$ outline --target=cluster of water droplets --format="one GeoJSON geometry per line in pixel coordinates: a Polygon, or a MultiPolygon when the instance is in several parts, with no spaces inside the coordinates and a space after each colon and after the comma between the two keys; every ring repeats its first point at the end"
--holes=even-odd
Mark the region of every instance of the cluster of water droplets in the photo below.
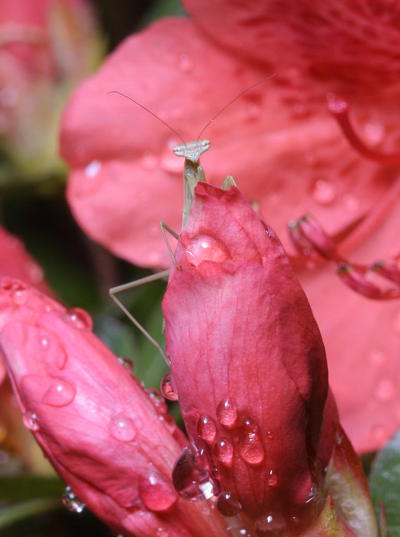
{"type": "Polygon", "coordinates": [[[67,486],[62,497],[62,503],[67,510],[75,513],[79,514],[83,512],[85,508],[85,504],[78,499],[75,495],[71,488],[72,487],[67,486]]]}

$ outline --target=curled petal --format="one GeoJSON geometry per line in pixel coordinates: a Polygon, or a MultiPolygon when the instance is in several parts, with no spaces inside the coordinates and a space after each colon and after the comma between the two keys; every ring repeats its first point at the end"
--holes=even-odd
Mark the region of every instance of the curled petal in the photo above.
{"type": "Polygon", "coordinates": [[[175,425],[158,412],[150,397],[130,373],[92,333],[90,316],[81,309],[67,310],[59,304],[20,282],[8,279],[2,281],[0,297],[0,345],[25,422],[57,471],[78,498],[109,525],[122,532],[145,537],[154,536],[159,528],[168,533],[185,536],[224,535],[224,524],[204,506],[207,517],[203,516],[198,508],[179,499],[173,487],[170,476],[173,465],[180,452],[181,434],[175,425]]]}
{"type": "MultiPolygon", "coordinates": [[[[178,394],[187,429],[194,443],[204,442],[212,464],[218,469],[218,480],[222,490],[232,495],[247,515],[257,520],[267,515],[272,504],[276,524],[288,524],[289,511],[305,517],[312,488],[318,486],[319,472],[310,468],[310,460],[316,462],[323,419],[326,430],[332,431],[337,418],[334,404],[323,416],[327,392],[327,373],[324,349],[319,332],[306,299],[296,280],[284,251],[272,229],[262,223],[235,187],[227,191],[202,183],[197,186],[191,213],[179,240],[176,256],[181,269],[173,271],[163,303],[166,326],[167,351],[171,361],[172,375],[178,394]]],[[[320,452],[325,465],[328,461],[333,447],[331,435],[320,452]]]]}

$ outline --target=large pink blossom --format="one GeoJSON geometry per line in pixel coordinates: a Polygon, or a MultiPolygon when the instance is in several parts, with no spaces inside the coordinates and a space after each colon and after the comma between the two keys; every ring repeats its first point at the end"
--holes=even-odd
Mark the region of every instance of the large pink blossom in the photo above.
{"type": "Polygon", "coordinates": [[[57,134],[60,110],[68,94],[75,85],[95,67],[100,51],[99,40],[95,30],[94,20],[86,0],[2,0],[0,7],[0,144],[13,165],[2,174],[2,181],[14,179],[18,172],[23,172],[23,176],[40,176],[53,170],[61,164],[57,159],[57,134]]]}
{"type": "MultiPolygon", "coordinates": [[[[366,144],[380,152],[394,152],[400,145],[396,118],[399,93],[398,58],[393,52],[399,47],[399,7],[396,1],[382,1],[371,5],[360,2],[273,1],[204,2],[186,0],[185,5],[193,18],[162,20],[128,39],[112,54],[95,76],[85,82],[73,97],[65,113],[61,135],[61,152],[71,168],[67,197],[76,218],[88,234],[120,256],[140,265],[155,267],[165,266],[170,262],[157,225],[161,218],[178,229],[180,221],[182,163],[171,155],[171,148],[179,139],[147,113],[121,96],[108,92],[119,91],[139,101],[183,134],[186,140],[196,138],[202,128],[232,97],[273,73],[276,77],[247,92],[212,123],[205,134],[212,140],[212,148],[202,160],[210,184],[219,184],[225,175],[233,174],[247,198],[254,200],[294,256],[285,234],[288,221],[310,211],[352,260],[365,263],[397,253],[399,221],[398,203],[400,186],[397,166],[367,159],[351,146],[327,108],[326,95],[333,93],[349,101],[352,121],[366,144]]],[[[358,450],[375,450],[397,429],[399,422],[399,303],[374,303],[346,288],[335,276],[331,266],[310,263],[298,256],[295,264],[320,325],[328,353],[332,384],[344,426],[358,450]]]]}

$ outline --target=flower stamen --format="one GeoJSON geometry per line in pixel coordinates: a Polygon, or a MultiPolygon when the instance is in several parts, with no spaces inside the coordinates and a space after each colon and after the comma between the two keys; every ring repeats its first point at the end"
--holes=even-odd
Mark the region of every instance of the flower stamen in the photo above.
{"type": "Polygon", "coordinates": [[[290,222],[288,227],[290,239],[298,252],[305,257],[318,256],[336,264],[338,268],[337,272],[342,281],[352,289],[360,294],[369,298],[378,300],[400,298],[400,253],[388,260],[380,260],[366,265],[353,263],[341,256],[335,243],[328,235],[317,220],[309,213],[296,220],[290,222]],[[368,277],[377,274],[382,278],[396,285],[387,288],[383,288],[372,282],[368,277]]]}
{"type": "Polygon", "coordinates": [[[352,147],[360,154],[366,158],[385,165],[393,165],[400,164],[400,153],[383,153],[370,148],[366,145],[356,132],[349,118],[349,105],[347,101],[330,92],[327,96],[328,108],[331,113],[337,121],[344,135],[352,147]]]}

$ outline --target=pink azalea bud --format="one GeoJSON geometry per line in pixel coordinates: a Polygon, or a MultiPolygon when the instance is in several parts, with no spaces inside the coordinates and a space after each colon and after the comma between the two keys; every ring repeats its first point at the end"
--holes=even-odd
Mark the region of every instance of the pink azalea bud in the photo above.
{"type": "Polygon", "coordinates": [[[67,95],[75,85],[95,67],[100,56],[100,40],[95,28],[94,20],[86,0],[3,0],[0,4],[0,134],[2,147],[12,163],[11,169],[6,171],[5,178],[16,176],[15,168],[24,174],[31,176],[49,172],[61,167],[57,156],[57,131],[60,112],[67,95]]]}
{"type": "Polygon", "coordinates": [[[166,326],[167,352],[172,364],[172,378],[178,394],[186,426],[194,445],[205,450],[220,491],[220,510],[241,512],[255,521],[255,528],[259,533],[291,529],[295,519],[305,521],[317,507],[324,469],[332,454],[337,417],[336,407],[331,397],[327,406],[328,380],[325,353],[320,334],[307,300],[294,274],[288,259],[274,232],[260,220],[236,188],[225,191],[200,182],[197,187],[190,215],[180,236],[176,252],[178,268],[173,271],[163,303],[166,326]]]}
{"type": "Polygon", "coordinates": [[[173,422],[153,404],[153,400],[131,374],[91,331],[92,322],[88,314],[79,308],[67,310],[55,301],[16,280],[2,279],[0,293],[0,345],[25,422],[59,474],[71,488],[67,491],[65,502],[78,511],[82,509],[82,502],[109,525],[127,535],[151,537],[158,535],[178,535],[183,537],[227,535],[225,520],[216,512],[211,512],[209,506],[193,504],[180,499],[173,487],[171,480],[172,467],[181,450],[183,436],[173,422]]]}

